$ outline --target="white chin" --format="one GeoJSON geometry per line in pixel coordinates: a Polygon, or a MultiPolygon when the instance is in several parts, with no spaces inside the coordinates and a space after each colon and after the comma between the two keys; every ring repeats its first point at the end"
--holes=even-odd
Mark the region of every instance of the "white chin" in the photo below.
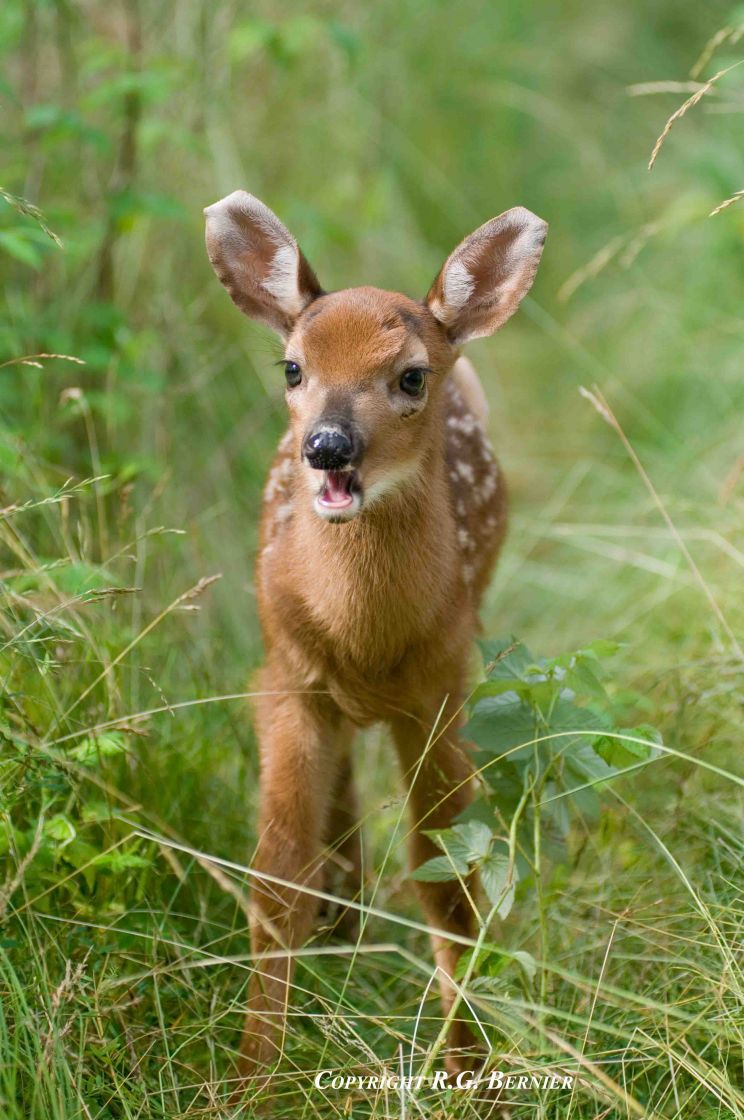
{"type": "Polygon", "coordinates": [[[323,520],[334,523],[346,522],[354,518],[360,511],[362,507],[362,501],[359,493],[353,492],[351,496],[351,501],[348,505],[336,506],[323,503],[317,495],[314,500],[314,510],[323,520]]]}

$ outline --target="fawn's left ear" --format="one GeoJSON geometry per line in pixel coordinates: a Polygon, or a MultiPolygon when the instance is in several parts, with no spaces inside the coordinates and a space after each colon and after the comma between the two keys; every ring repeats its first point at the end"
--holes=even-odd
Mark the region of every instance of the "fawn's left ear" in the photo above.
{"type": "Polygon", "coordinates": [[[265,204],[247,192],[239,190],[205,209],[207,251],[214,270],[237,306],[249,316],[264,322],[286,338],[290,333],[299,314],[322,290],[316,276],[288,230],[265,204]]]}
{"type": "Polygon", "coordinates": [[[531,286],[538,266],[547,232],[547,223],[523,207],[516,207],[487,222],[470,235],[451,253],[428,293],[426,302],[434,316],[444,325],[453,344],[463,343],[470,339],[492,334],[514,313],[531,286]]]}

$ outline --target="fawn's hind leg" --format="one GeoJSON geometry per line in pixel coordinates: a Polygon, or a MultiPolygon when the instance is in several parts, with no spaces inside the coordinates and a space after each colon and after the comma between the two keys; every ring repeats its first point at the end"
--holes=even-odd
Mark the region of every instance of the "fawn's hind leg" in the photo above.
{"type": "MultiPolygon", "coordinates": [[[[453,702],[440,714],[437,731],[431,732],[439,707],[433,706],[427,718],[398,717],[392,721],[393,734],[405,779],[409,787],[409,804],[412,828],[409,844],[410,867],[415,868],[441,852],[423,831],[445,829],[471,800],[471,781],[472,767],[465,744],[458,738],[455,724],[447,726],[457,710],[453,702]]],[[[473,936],[475,914],[462,883],[457,880],[432,883],[416,882],[417,892],[428,923],[434,929],[469,938],[473,936]]],[[[447,979],[453,977],[463,945],[439,933],[431,933],[435,961],[439,967],[439,983],[445,1016],[455,1000],[455,988],[447,979]]],[[[448,1037],[449,1052],[445,1058],[446,1067],[454,1072],[470,1067],[463,1051],[472,1050],[474,1039],[465,1019],[454,1018],[448,1037]]]]}
{"type": "MultiPolygon", "coordinates": [[[[335,780],[326,835],[327,845],[325,889],[345,901],[357,899],[362,881],[362,849],[358,799],[350,754],[347,752],[340,762],[335,780]]],[[[321,907],[337,933],[349,939],[355,939],[359,927],[358,910],[344,907],[343,902],[325,904],[321,907]]]]}

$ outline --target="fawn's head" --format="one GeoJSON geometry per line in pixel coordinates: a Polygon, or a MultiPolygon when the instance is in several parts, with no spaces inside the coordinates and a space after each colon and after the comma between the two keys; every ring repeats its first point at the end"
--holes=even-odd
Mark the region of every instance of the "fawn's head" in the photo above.
{"type": "Polygon", "coordinates": [[[416,302],[401,294],[365,287],[325,293],[290,233],[261,200],[238,190],[205,210],[207,249],[212,266],[238,308],[273,328],[285,342],[286,396],[302,478],[316,513],[327,521],[345,521],[422,475],[428,455],[440,450],[441,389],[457,357],[457,347],[467,340],[494,333],[513,313],[532,284],[547,231],[546,223],[524,208],[514,208],[484,224],[461,243],[446,260],[424,301],[416,302]]]}

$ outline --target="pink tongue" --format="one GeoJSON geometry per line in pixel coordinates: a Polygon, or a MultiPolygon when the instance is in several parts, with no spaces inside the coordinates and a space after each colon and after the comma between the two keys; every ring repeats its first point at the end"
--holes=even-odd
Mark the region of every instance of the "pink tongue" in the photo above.
{"type": "Polygon", "coordinates": [[[328,471],[320,499],[324,505],[341,506],[349,506],[353,499],[348,487],[350,472],[328,471]]]}

